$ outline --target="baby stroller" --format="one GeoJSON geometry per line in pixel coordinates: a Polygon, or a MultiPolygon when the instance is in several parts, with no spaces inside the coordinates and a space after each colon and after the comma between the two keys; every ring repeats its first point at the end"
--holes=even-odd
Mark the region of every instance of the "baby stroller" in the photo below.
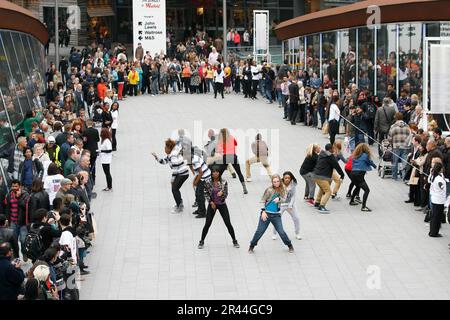
{"type": "Polygon", "coordinates": [[[380,160],[378,167],[378,173],[381,178],[383,178],[387,175],[392,175],[393,150],[392,146],[389,141],[390,140],[384,139],[379,146],[380,160]]]}

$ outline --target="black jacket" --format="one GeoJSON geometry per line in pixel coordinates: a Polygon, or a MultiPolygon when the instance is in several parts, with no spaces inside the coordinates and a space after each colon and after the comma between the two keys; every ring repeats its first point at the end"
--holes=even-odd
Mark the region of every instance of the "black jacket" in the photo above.
{"type": "Polygon", "coordinates": [[[30,205],[29,209],[32,218],[33,213],[37,211],[39,209],[44,209],[48,211],[50,210],[50,206],[49,197],[48,193],[44,190],[41,191],[36,193],[31,193],[30,198],[30,205]]]}
{"type": "MultiPolygon", "coordinates": [[[[41,179],[42,179],[44,173],[44,169],[42,163],[38,160],[40,159],[36,159],[32,160],[32,166],[33,180],[38,178],[41,179]]],[[[21,182],[23,183],[25,178],[24,162],[22,162],[19,167],[19,177],[21,182]]]]}
{"type": "Polygon", "coordinates": [[[300,175],[304,175],[308,173],[313,172],[317,162],[318,156],[316,153],[314,153],[309,157],[310,156],[305,157],[300,169],[300,175]]]}
{"type": "Polygon", "coordinates": [[[97,153],[98,146],[98,142],[100,141],[98,130],[92,127],[85,129],[83,133],[84,148],[90,151],[91,153],[91,157],[96,157],[97,153]]]}
{"type": "Polygon", "coordinates": [[[443,151],[444,164],[444,168],[445,172],[444,173],[446,178],[449,179],[450,179],[450,148],[445,148],[443,151]]]}
{"type": "Polygon", "coordinates": [[[33,223],[28,225],[27,227],[28,233],[32,227],[36,229],[37,229],[41,227],[43,227],[42,228],[39,233],[39,234],[42,238],[42,243],[44,247],[44,251],[50,247],[52,243],[55,238],[59,238],[61,235],[61,231],[59,230],[53,229],[50,224],[41,222],[39,223],[33,223]]]}
{"type": "Polygon", "coordinates": [[[324,150],[322,150],[318,157],[317,163],[314,169],[313,174],[318,178],[331,179],[334,168],[343,179],[345,175],[338,163],[334,154],[324,150]]]}
{"type": "Polygon", "coordinates": [[[5,227],[0,227],[0,243],[5,242],[9,242],[14,253],[14,257],[17,258],[19,257],[19,248],[18,241],[17,237],[12,229],[5,227]]]}
{"type": "Polygon", "coordinates": [[[17,300],[17,297],[20,293],[22,284],[25,278],[24,272],[20,269],[16,268],[12,265],[9,257],[0,257],[0,300],[17,300]]]}
{"type": "Polygon", "coordinates": [[[293,104],[298,103],[299,99],[299,86],[295,83],[293,83],[288,86],[289,91],[289,100],[291,104],[293,104]]]}

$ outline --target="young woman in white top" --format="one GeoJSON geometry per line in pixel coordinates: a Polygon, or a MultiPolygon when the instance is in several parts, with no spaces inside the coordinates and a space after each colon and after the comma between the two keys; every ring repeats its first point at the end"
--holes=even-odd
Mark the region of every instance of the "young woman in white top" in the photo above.
{"type": "Polygon", "coordinates": [[[119,110],[119,106],[118,102],[114,102],[111,107],[111,114],[113,121],[111,125],[112,133],[112,149],[113,151],[117,151],[117,146],[116,133],[118,126],[119,117],[119,113],[118,108],[119,110]]]}
{"type": "Polygon", "coordinates": [[[335,140],[335,136],[339,133],[340,110],[338,106],[339,98],[338,96],[333,96],[332,98],[332,102],[330,106],[329,115],[328,120],[329,126],[330,144],[334,144],[335,140]]]}
{"type": "Polygon", "coordinates": [[[218,91],[221,95],[223,100],[224,98],[224,79],[225,75],[223,70],[220,64],[218,64],[217,67],[216,71],[214,73],[214,98],[217,98],[217,95],[218,91]]]}
{"type": "Polygon", "coordinates": [[[102,191],[112,191],[112,179],[110,171],[110,165],[112,161],[112,151],[111,133],[108,128],[102,128],[100,136],[101,137],[100,154],[100,160],[106,177],[107,183],[107,187],[102,191]]]}
{"type": "Polygon", "coordinates": [[[432,206],[432,211],[431,215],[429,237],[443,237],[439,232],[441,225],[442,218],[444,214],[444,205],[446,201],[447,197],[446,182],[445,178],[442,172],[443,171],[443,167],[441,163],[437,162],[432,169],[428,180],[430,184],[430,198],[432,206]]]}
{"type": "Polygon", "coordinates": [[[61,185],[60,184],[61,180],[65,178],[64,177],[60,172],[59,168],[58,167],[55,163],[50,163],[49,167],[48,165],[47,175],[44,179],[44,188],[47,193],[48,193],[49,197],[49,201],[51,205],[52,205],[57,193],[59,190],[61,185]]]}

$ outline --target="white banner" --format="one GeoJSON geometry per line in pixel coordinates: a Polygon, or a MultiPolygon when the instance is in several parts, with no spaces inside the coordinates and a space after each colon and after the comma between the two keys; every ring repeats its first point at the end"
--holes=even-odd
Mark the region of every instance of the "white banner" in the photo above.
{"type": "Polygon", "coordinates": [[[450,89],[449,91],[450,75],[449,71],[450,69],[450,45],[438,44],[430,44],[430,89],[431,97],[430,101],[431,105],[430,109],[430,113],[437,114],[449,114],[449,109],[448,104],[450,100],[450,89]]]}
{"type": "Polygon", "coordinates": [[[268,31],[268,13],[256,13],[255,16],[255,49],[258,50],[268,50],[268,35],[267,37],[268,31]]]}
{"type": "Polygon", "coordinates": [[[166,0],[133,0],[133,43],[134,47],[133,56],[134,57],[138,43],[141,43],[145,53],[148,50],[153,57],[157,53],[166,52],[166,0]]]}

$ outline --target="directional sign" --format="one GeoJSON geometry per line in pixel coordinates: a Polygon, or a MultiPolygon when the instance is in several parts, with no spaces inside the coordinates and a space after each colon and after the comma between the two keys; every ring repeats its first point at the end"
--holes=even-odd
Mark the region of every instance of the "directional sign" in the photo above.
{"type": "Polygon", "coordinates": [[[166,0],[133,0],[133,35],[134,53],[139,42],[141,43],[145,53],[148,50],[153,57],[156,53],[166,52],[166,0]]]}

